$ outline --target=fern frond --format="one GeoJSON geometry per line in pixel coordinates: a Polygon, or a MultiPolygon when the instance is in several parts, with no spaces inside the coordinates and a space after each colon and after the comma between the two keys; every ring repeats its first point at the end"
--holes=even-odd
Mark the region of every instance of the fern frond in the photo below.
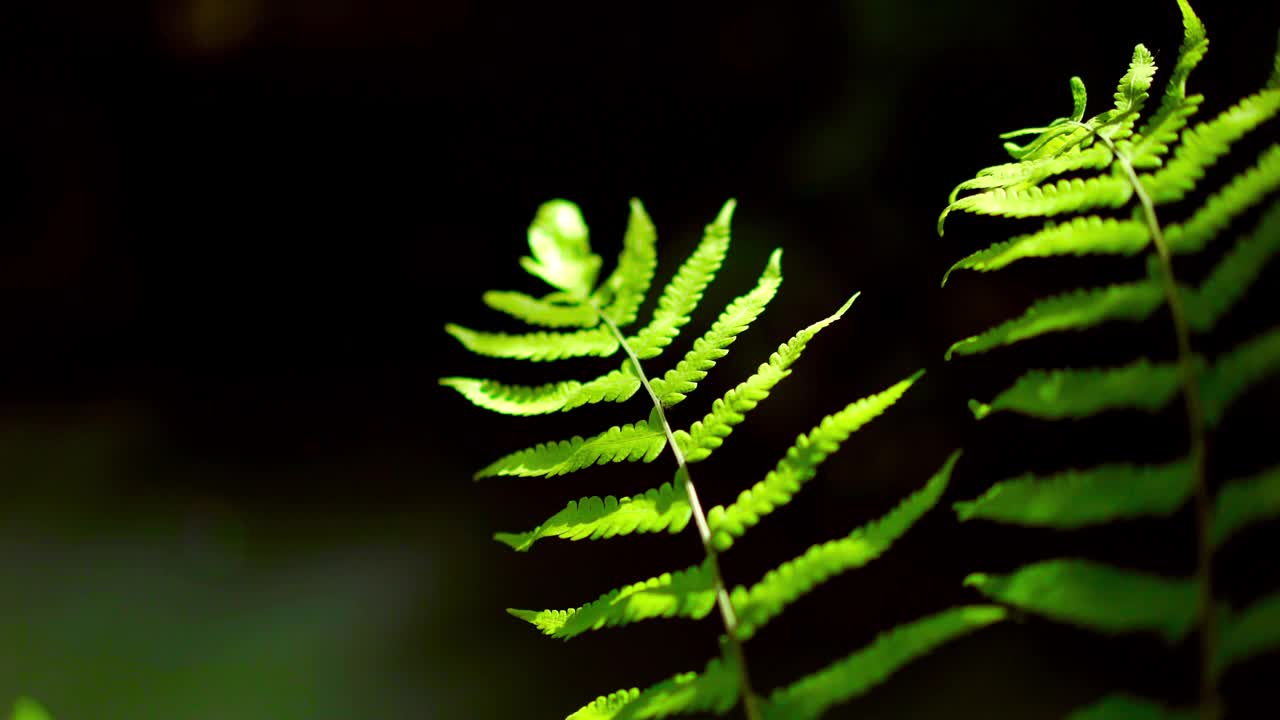
{"type": "Polygon", "coordinates": [[[944,210],[938,221],[938,229],[941,236],[946,216],[955,210],[976,214],[1015,217],[1052,216],[1067,212],[1077,212],[1095,208],[1120,208],[1132,197],[1132,188],[1127,180],[1118,176],[1107,175],[1087,178],[1062,179],[1052,184],[1034,186],[1015,190],[1000,188],[959,198],[944,210]]]}
{"type": "MultiPolygon", "coordinates": [[[[555,328],[574,327],[587,328],[592,327],[599,323],[599,318],[594,309],[583,303],[563,304],[544,298],[538,299],[518,291],[490,291],[483,294],[482,300],[489,307],[531,325],[555,328]]],[[[548,297],[554,297],[563,293],[558,293],[548,297]]]]}
{"type": "Polygon", "coordinates": [[[1213,548],[1219,548],[1239,531],[1255,523],[1280,515],[1280,466],[1275,466],[1249,479],[1231,481],[1220,490],[1215,502],[1212,522],[1210,543],[1213,548]]]}
{"type": "Polygon", "coordinates": [[[1195,626],[1197,611],[1197,585],[1192,579],[1172,579],[1077,559],[1053,559],[1024,566],[1007,575],[972,574],[965,579],[965,585],[975,587],[988,598],[1063,622],[1085,626],[1100,632],[1111,634],[1142,631],[1159,632],[1170,643],[1180,640],[1195,626]]]}
{"type": "Polygon", "coordinates": [[[1171,253],[1184,254],[1199,252],[1237,216],[1261,202],[1267,194],[1280,188],[1280,145],[1273,145],[1264,151],[1255,165],[1232,179],[1224,188],[1214,194],[1184,223],[1166,228],[1166,241],[1171,253]]]}
{"type": "Polygon", "coordinates": [[[1222,637],[1213,665],[1214,674],[1219,675],[1234,665],[1244,662],[1258,655],[1280,648],[1280,592],[1273,592],[1241,612],[1229,614],[1222,624],[1222,637]]]}
{"type": "Polygon", "coordinates": [[[1114,96],[1116,108],[1108,114],[1104,125],[1098,129],[1099,133],[1115,141],[1119,141],[1132,135],[1132,129],[1148,98],[1148,94],[1156,69],[1154,58],[1144,45],[1139,44],[1135,48],[1128,70],[1119,82],[1114,96]]]}
{"type": "Polygon", "coordinates": [[[621,251],[615,269],[608,279],[598,288],[593,296],[593,303],[619,327],[624,327],[633,322],[650,286],[657,265],[656,246],[656,231],[641,202],[633,197],[630,202],[630,213],[621,251]]]}
{"type": "Polygon", "coordinates": [[[566,507],[530,531],[521,533],[496,533],[494,538],[518,551],[526,551],[537,541],[544,538],[556,537],[574,541],[586,539],[594,540],[635,533],[680,532],[691,519],[692,511],[685,491],[665,482],[659,487],[640,494],[619,499],[611,495],[604,498],[596,496],[570,501],[566,507]]]}
{"type": "Polygon", "coordinates": [[[622,402],[633,396],[641,384],[628,362],[620,368],[585,383],[571,380],[536,386],[508,385],[492,380],[461,377],[441,378],[439,384],[455,389],[475,405],[499,413],[524,416],[537,415],[572,409],[585,404],[604,402],[622,402]]]}
{"type": "Polygon", "coordinates": [[[1082,216],[1057,224],[1050,224],[1039,231],[993,244],[958,261],[945,273],[942,283],[945,287],[950,274],[959,269],[988,272],[1003,268],[1021,259],[1037,257],[1041,258],[1070,255],[1113,254],[1131,256],[1147,248],[1150,236],[1147,226],[1140,221],[1106,219],[1095,216],[1082,216]]]}
{"type": "Polygon", "coordinates": [[[896,403],[923,374],[923,370],[879,393],[853,402],[837,413],[827,416],[808,433],[800,436],[766,478],[741,493],[730,507],[716,506],[710,509],[707,518],[713,545],[721,552],[728,550],[736,539],[758,523],[763,516],[788,503],[797,491],[815,475],[818,467],[852,434],[896,403]]]}
{"type": "Polygon", "coordinates": [[[536,386],[506,385],[496,381],[463,377],[447,377],[439,380],[440,385],[453,388],[475,405],[496,412],[512,415],[533,415],[549,413],[563,408],[568,398],[579,392],[583,384],[575,381],[565,381],[536,386]]]}
{"type": "Polygon", "coordinates": [[[704,335],[694,342],[693,346],[681,361],[661,378],[652,381],[652,389],[664,407],[671,407],[683,400],[687,394],[692,392],[718,360],[727,354],[727,348],[756,320],[776,294],[782,280],[780,262],[782,250],[778,249],[772,253],[755,289],[731,302],[704,335]]]}
{"type": "Polygon", "coordinates": [[[715,657],[702,672],[681,673],[641,691],[635,688],[616,692],[600,698],[571,715],[565,720],[639,720],[708,711],[721,715],[729,711],[738,701],[737,669],[730,661],[715,657]]]}
{"type": "Polygon", "coordinates": [[[1035,302],[1022,316],[1005,322],[980,334],[954,343],[946,352],[945,357],[949,361],[954,354],[970,355],[1051,333],[1067,330],[1084,330],[1112,320],[1140,322],[1149,316],[1164,303],[1162,288],[1150,280],[1091,289],[1081,289],[1035,302]]]}
{"type": "Polygon", "coordinates": [[[1020,188],[1035,185],[1050,177],[1087,169],[1102,169],[1109,166],[1113,158],[1111,151],[1103,144],[1097,144],[1086,149],[1061,155],[992,166],[979,171],[975,177],[958,185],[949,196],[948,203],[954,203],[961,193],[970,190],[984,190],[996,188],[1020,188]]]}
{"type": "Polygon", "coordinates": [[[1203,24],[1194,12],[1187,0],[1178,0],[1183,22],[1184,34],[1176,62],[1163,94],[1160,107],[1140,129],[1128,152],[1131,162],[1138,168],[1152,168],[1160,165],[1169,145],[1177,140],[1178,134],[1198,109],[1203,100],[1201,95],[1186,95],[1186,83],[1190,74],[1203,58],[1209,44],[1203,24]]]}
{"type": "Polygon", "coordinates": [[[490,357],[545,361],[584,356],[607,356],[616,352],[621,346],[608,327],[591,328],[572,332],[558,333],[542,331],[516,335],[502,333],[478,331],[450,323],[444,329],[473,353],[490,357]]]}
{"type": "Polygon", "coordinates": [[[722,265],[730,243],[730,223],[735,206],[734,200],[726,203],[713,223],[707,226],[702,240],[690,257],[685,261],[661,294],[650,323],[627,341],[639,359],[649,359],[656,356],[675,339],[682,327],[688,323],[707,286],[722,265]]]}
{"type": "Polygon", "coordinates": [[[541,205],[528,231],[528,242],[533,257],[522,257],[519,264],[530,274],[563,291],[574,299],[585,299],[591,291],[601,264],[601,258],[590,251],[587,227],[577,206],[567,200],[552,200],[541,205]]]}
{"type": "Polygon", "coordinates": [[[1104,410],[1137,409],[1153,412],[1163,409],[1180,389],[1178,368],[1171,364],[1154,364],[1142,358],[1129,365],[1117,368],[1080,370],[1074,369],[1034,370],[1024,374],[1011,387],[1001,392],[989,405],[971,400],[970,407],[977,419],[982,419],[993,412],[1008,410],[1043,419],[1082,418],[1104,410]]]}
{"type": "Polygon", "coordinates": [[[1231,403],[1248,389],[1280,369],[1280,326],[1245,342],[1220,356],[1216,361],[1212,370],[1202,381],[1202,390],[1205,420],[1210,427],[1216,426],[1231,403]]]}
{"type": "Polygon", "coordinates": [[[1195,709],[1170,709],[1152,700],[1121,693],[1113,693],[1086,707],[1073,712],[1065,720],[1196,720],[1198,713],[1195,709]]]}
{"type": "Polygon", "coordinates": [[[705,562],[701,565],[663,575],[610,591],[599,598],[576,609],[536,611],[509,609],[509,613],[536,626],[544,635],[564,639],[568,639],[588,631],[660,617],[682,617],[696,619],[704,617],[714,609],[716,596],[714,575],[705,562]]]}
{"type": "Polygon", "coordinates": [[[878,635],[871,644],[815,673],[772,693],[762,709],[766,720],[812,720],[818,718],[830,707],[861,695],[885,680],[898,670],[943,644],[968,633],[1004,619],[1007,613],[1001,608],[987,605],[977,605],[952,608],[894,628],[878,635]]]}
{"type": "Polygon", "coordinates": [[[771,355],[767,363],[761,364],[755,373],[713,402],[712,410],[700,420],[693,423],[687,431],[676,431],[675,438],[689,463],[705,460],[731,433],[733,428],[744,420],[745,414],[755,408],[790,371],[790,367],[801,355],[809,342],[823,329],[842,317],[859,295],[855,294],[833,314],[801,330],[771,355]]]}
{"type": "Polygon", "coordinates": [[[956,502],[953,506],[961,522],[977,518],[1012,524],[1069,529],[1104,523],[1117,519],[1150,515],[1169,515],[1181,507],[1191,495],[1195,476],[1188,461],[1182,460],[1170,464],[1151,466],[1137,466],[1126,464],[1104,465],[1084,470],[1070,470],[1042,478],[1030,473],[997,483],[975,501],[956,502]]]}
{"type": "Polygon", "coordinates": [[[1242,100],[1215,118],[1183,132],[1181,141],[1168,164],[1157,172],[1140,178],[1152,199],[1157,204],[1175,202],[1190,192],[1203,177],[1206,169],[1227,153],[1233,143],[1280,112],[1280,90],[1265,90],[1242,100]]]}
{"type": "Polygon", "coordinates": [[[1043,127],[1025,128],[999,134],[1001,139],[1007,139],[1028,135],[1037,135],[1030,142],[1020,146],[1012,142],[1004,142],[1003,147],[1013,159],[1028,162],[1059,156],[1076,150],[1081,146],[1092,141],[1090,129],[1092,122],[1086,128],[1081,121],[1088,96],[1083,81],[1078,77],[1072,77],[1070,81],[1073,100],[1073,112],[1070,118],[1060,118],[1043,127]]]}
{"type": "Polygon", "coordinates": [[[1198,332],[1208,332],[1215,327],[1219,319],[1225,315],[1253,284],[1270,258],[1280,250],[1280,202],[1276,202],[1251,233],[1241,238],[1213,269],[1196,292],[1184,294],[1188,325],[1198,332]]]}
{"type": "Polygon", "coordinates": [[[729,594],[738,617],[738,638],[745,641],[793,602],[830,578],[851,569],[863,566],[881,555],[928,511],[936,504],[947,486],[954,465],[960,454],[954,452],[923,488],[910,496],[884,516],[856,529],[845,537],[810,547],[804,554],[768,572],[764,578],[749,588],[737,587],[729,594]]]}
{"type": "Polygon", "coordinates": [[[660,454],[666,443],[665,435],[660,424],[651,419],[631,424],[614,427],[588,439],[576,436],[570,440],[544,443],[506,455],[478,471],[474,477],[510,476],[533,477],[565,474],[596,464],[641,460],[648,463],[660,454]]]}

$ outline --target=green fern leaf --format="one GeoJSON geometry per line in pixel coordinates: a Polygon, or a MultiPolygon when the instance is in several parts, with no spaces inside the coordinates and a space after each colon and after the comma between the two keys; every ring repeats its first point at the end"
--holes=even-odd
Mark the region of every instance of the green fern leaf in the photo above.
{"type": "Polygon", "coordinates": [[[707,286],[714,277],[724,260],[730,243],[730,223],[735,205],[732,200],[725,204],[714,222],[707,226],[702,240],[693,253],[679,269],[660,297],[650,323],[627,341],[639,359],[649,359],[655,357],[674,340],[682,327],[688,323],[707,286]]]}
{"type": "Polygon", "coordinates": [[[1032,135],[1037,136],[1027,143],[1020,146],[1012,142],[1003,143],[1003,147],[1014,160],[1029,162],[1060,156],[1075,151],[1092,141],[1091,129],[1096,125],[1095,119],[1087,123],[1081,123],[1087,100],[1087,93],[1083,81],[1078,77],[1072,77],[1070,81],[1073,103],[1073,111],[1071,117],[1057,119],[1046,126],[1020,129],[1003,133],[999,137],[1003,139],[1032,135]]]}
{"type": "Polygon", "coordinates": [[[1186,95],[1186,83],[1190,74],[1203,58],[1208,48],[1208,41],[1204,27],[1187,0],[1178,0],[1184,27],[1184,35],[1176,63],[1165,89],[1160,106],[1150,119],[1140,130],[1128,152],[1131,162],[1138,168],[1159,167],[1170,143],[1176,142],[1179,133],[1204,100],[1202,95],[1186,95]]]}
{"type": "Polygon", "coordinates": [[[1280,369],[1280,326],[1249,340],[1217,358],[1211,373],[1202,382],[1202,390],[1205,420],[1210,427],[1216,426],[1221,420],[1230,404],[1248,389],[1280,369]]]}
{"type": "Polygon", "coordinates": [[[585,404],[605,402],[622,402],[633,396],[642,384],[628,361],[622,367],[585,383],[571,380],[536,386],[508,385],[492,380],[458,377],[444,378],[439,381],[441,385],[453,388],[477,406],[503,414],[529,416],[569,410],[585,404]]]}
{"type": "Polygon", "coordinates": [[[695,342],[692,348],[679,363],[662,377],[651,382],[653,390],[664,407],[671,407],[683,400],[688,393],[692,392],[718,360],[727,354],[727,349],[748,326],[756,320],[776,294],[782,280],[780,263],[782,250],[775,250],[771,255],[766,267],[754,289],[730,303],[705,334],[695,342]]]}
{"type": "Polygon", "coordinates": [[[1059,224],[1050,224],[1040,231],[997,243],[964,258],[953,265],[945,274],[942,283],[944,287],[952,272],[963,269],[981,272],[989,272],[1003,268],[1021,259],[1037,257],[1041,258],[1070,255],[1113,254],[1131,256],[1148,247],[1150,234],[1145,224],[1134,220],[1121,221],[1085,215],[1059,224]]]}
{"type": "Polygon", "coordinates": [[[577,206],[567,200],[553,200],[541,205],[528,231],[528,241],[533,257],[522,257],[519,262],[525,270],[576,299],[585,299],[591,291],[601,264],[601,258],[590,251],[587,227],[577,206]]]}
{"type": "Polygon", "coordinates": [[[848,570],[863,566],[881,555],[928,511],[937,503],[949,481],[951,472],[960,454],[955,451],[921,490],[914,493],[884,516],[856,529],[845,537],[810,547],[804,554],[768,572],[764,578],[749,588],[736,587],[729,596],[738,616],[738,638],[745,641],[797,599],[832,577],[848,570]]]}
{"type": "Polygon", "coordinates": [[[1275,466],[1249,479],[1230,482],[1221,489],[1216,499],[1211,527],[1211,546],[1218,549],[1242,529],[1263,520],[1280,515],[1280,466],[1275,466]]]}
{"type": "Polygon", "coordinates": [[[1114,693],[1103,698],[1097,702],[1072,713],[1065,720],[1196,720],[1198,713],[1193,709],[1169,709],[1154,701],[1122,693],[1114,693]]]}
{"type": "Polygon", "coordinates": [[[581,391],[583,384],[575,381],[565,381],[536,386],[505,385],[496,381],[462,377],[449,377],[438,380],[442,386],[451,387],[477,406],[500,413],[512,415],[534,415],[547,413],[562,409],[569,398],[581,391]]]}
{"type": "Polygon", "coordinates": [[[568,503],[566,507],[530,531],[522,533],[497,533],[494,538],[518,551],[526,551],[539,539],[554,537],[573,540],[609,538],[634,533],[680,532],[690,520],[692,511],[683,488],[678,489],[670,483],[664,483],[658,488],[630,497],[586,497],[568,503]]]}
{"type": "Polygon", "coordinates": [[[24,697],[20,697],[15,704],[11,716],[11,720],[51,720],[51,716],[44,708],[41,704],[30,698],[24,697]]]}
{"type": "Polygon", "coordinates": [[[641,460],[649,463],[660,454],[666,443],[666,438],[660,423],[650,420],[614,427],[588,439],[576,436],[570,440],[545,443],[506,455],[477,472],[475,477],[510,476],[533,477],[558,475],[576,471],[595,464],[641,460]]]}
{"type": "Polygon", "coordinates": [[[1220,318],[1224,316],[1253,284],[1270,258],[1280,250],[1280,203],[1274,203],[1250,235],[1242,237],[1214,268],[1198,290],[1184,295],[1188,325],[1198,332],[1207,332],[1213,329],[1220,318]]]}
{"type": "Polygon", "coordinates": [[[819,717],[830,707],[862,695],[917,658],[927,654],[940,645],[973,631],[1004,619],[1007,613],[1000,607],[977,605],[952,608],[894,628],[877,636],[870,645],[794,683],[772,693],[763,707],[765,720],[811,720],[819,717]]]}
{"type": "Polygon", "coordinates": [[[1163,409],[1181,389],[1178,368],[1170,364],[1153,364],[1143,358],[1131,364],[1118,368],[1079,370],[1074,369],[1034,370],[1023,375],[1009,388],[1002,392],[988,405],[971,400],[970,407],[977,419],[982,419],[993,412],[1008,410],[1043,419],[1083,418],[1104,410],[1137,409],[1153,412],[1163,409]]]}
{"type": "Polygon", "coordinates": [[[1165,167],[1153,174],[1140,178],[1153,201],[1158,204],[1174,202],[1183,198],[1203,177],[1206,169],[1227,153],[1233,143],[1280,112],[1280,90],[1264,90],[1241,101],[1211,121],[1203,123],[1184,132],[1172,159],[1165,167]]]}
{"type": "Polygon", "coordinates": [[[1127,180],[1118,176],[1098,176],[1086,179],[1078,178],[1062,179],[1053,184],[1036,186],[1015,190],[999,188],[960,198],[945,209],[938,221],[938,229],[941,236],[946,216],[956,210],[977,214],[1016,217],[1052,216],[1067,212],[1074,212],[1097,208],[1120,208],[1132,198],[1132,188],[1127,180]]]}
{"type": "Polygon", "coordinates": [[[1260,157],[1258,162],[1248,170],[1236,176],[1222,189],[1213,195],[1184,224],[1171,226],[1166,229],[1166,241],[1171,253],[1184,254],[1199,252],[1236,217],[1262,201],[1266,195],[1280,187],[1280,145],[1271,145],[1260,157]]]}
{"type": "Polygon", "coordinates": [[[1120,80],[1114,96],[1116,108],[1107,115],[1106,124],[1097,131],[1116,142],[1131,135],[1133,126],[1146,102],[1156,69],[1153,57],[1146,47],[1140,44],[1135,48],[1128,71],[1120,80]]]}
{"type": "Polygon", "coordinates": [[[1023,315],[979,334],[954,343],[947,351],[945,356],[948,361],[954,354],[970,355],[1051,333],[1066,330],[1084,330],[1112,320],[1143,321],[1164,303],[1163,290],[1152,280],[1100,288],[1078,290],[1035,302],[1023,315]]]}
{"type": "Polygon", "coordinates": [[[953,506],[961,522],[978,518],[1013,524],[1069,529],[1104,523],[1117,519],[1149,515],[1169,515],[1181,507],[1191,495],[1195,476],[1188,461],[1181,461],[1160,466],[1105,465],[1083,470],[1070,470],[1043,478],[1030,474],[997,483],[975,501],[956,502],[953,506]]]}
{"type": "Polygon", "coordinates": [[[1169,643],[1177,642],[1194,627],[1197,607],[1197,586],[1193,580],[1166,578],[1078,559],[1055,559],[1024,566],[1007,575],[972,574],[965,579],[965,585],[975,587],[988,598],[1060,621],[1085,626],[1104,633],[1117,633],[1147,631],[1161,633],[1169,643]]]}
{"type": "Polygon", "coordinates": [[[705,562],[701,565],[663,575],[610,591],[594,601],[575,609],[537,611],[508,609],[511,614],[533,625],[546,635],[567,640],[588,631],[660,617],[703,618],[714,609],[716,593],[713,573],[705,562]]]}
{"type": "Polygon", "coordinates": [[[502,333],[478,331],[450,323],[444,329],[457,339],[469,350],[477,354],[492,357],[544,361],[586,356],[607,356],[617,352],[620,346],[616,338],[608,327],[592,328],[569,333],[538,332],[516,335],[502,333]]]}
{"type": "Polygon", "coordinates": [[[1273,61],[1273,70],[1267,82],[1266,88],[1271,89],[1280,89],[1280,33],[1278,33],[1277,44],[1277,49],[1273,61]]]}
{"type": "Polygon", "coordinates": [[[855,294],[833,314],[803,329],[776,350],[766,363],[760,365],[755,373],[713,402],[712,410],[700,420],[693,423],[687,431],[677,431],[675,437],[689,463],[705,460],[730,435],[734,427],[743,421],[746,414],[756,407],[782,379],[790,373],[790,367],[801,355],[809,342],[823,329],[842,317],[859,295],[855,294]]]}
{"type": "Polygon", "coordinates": [[[1080,151],[1033,160],[1001,164],[983,169],[973,178],[958,185],[949,196],[948,203],[954,203],[962,192],[972,190],[984,190],[996,188],[1018,189],[1035,185],[1050,177],[1081,170],[1107,168],[1114,157],[1105,145],[1099,144],[1080,151]]]}
{"type": "Polygon", "coordinates": [[[1219,675],[1234,665],[1244,662],[1258,655],[1280,648],[1280,592],[1274,592],[1239,613],[1231,613],[1222,625],[1221,641],[1213,663],[1214,674],[1219,675]]]}
{"type": "Polygon", "coordinates": [[[649,288],[656,268],[656,231],[641,202],[633,197],[630,202],[630,214],[621,252],[613,274],[597,289],[593,299],[593,305],[603,308],[602,312],[621,328],[633,322],[649,288]]]}
{"type": "Polygon", "coordinates": [[[483,302],[491,308],[532,325],[554,328],[574,327],[587,328],[592,327],[599,323],[599,317],[593,308],[583,303],[569,304],[561,304],[549,299],[564,295],[560,292],[541,299],[532,297],[524,293],[513,291],[490,291],[483,294],[483,302]]]}
{"type": "Polygon", "coordinates": [[[598,699],[570,716],[565,720],[640,720],[707,711],[720,715],[729,711],[738,701],[737,667],[728,661],[717,658],[711,661],[702,673],[681,673],[642,691],[635,689],[619,691],[598,699]]]}
{"type": "Polygon", "coordinates": [[[735,540],[760,521],[763,516],[788,503],[804,484],[815,475],[818,467],[854,432],[877,417],[898,401],[923,374],[923,370],[879,393],[851,403],[839,412],[827,416],[814,428],[797,439],[777,465],[764,479],[740,494],[735,502],[727,508],[720,506],[713,507],[708,513],[707,518],[713,544],[721,552],[728,550],[735,540]]]}

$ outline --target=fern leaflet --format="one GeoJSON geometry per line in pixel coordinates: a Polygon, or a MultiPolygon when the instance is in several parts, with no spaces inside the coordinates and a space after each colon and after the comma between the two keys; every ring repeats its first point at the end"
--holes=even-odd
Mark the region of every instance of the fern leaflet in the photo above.
{"type": "Polygon", "coordinates": [[[1197,713],[1191,709],[1169,709],[1160,704],[1150,700],[1122,693],[1114,693],[1091,705],[1073,712],[1066,720],[1195,720],[1197,713]]]}
{"type": "Polygon", "coordinates": [[[1090,627],[1098,631],[1112,633],[1144,631],[1160,632],[1170,644],[1179,640],[1193,628],[1197,618],[1197,586],[1191,579],[1171,579],[1077,559],[1057,559],[1038,562],[1022,567],[1007,575],[972,574],[965,579],[965,584],[976,588],[989,598],[1063,621],[1090,627]]]}
{"type": "Polygon", "coordinates": [[[954,507],[961,520],[980,518],[1007,523],[1068,529],[1103,523],[1122,518],[1149,515],[1168,515],[1179,509],[1192,494],[1194,474],[1186,459],[1169,464],[1156,466],[1106,465],[1084,470],[1072,470],[1042,478],[1030,474],[997,483],[976,500],[955,503],[954,507]]]}
{"type": "Polygon", "coordinates": [[[802,555],[768,572],[764,578],[749,588],[738,587],[730,594],[739,618],[738,634],[745,641],[788,605],[831,577],[866,564],[882,554],[929,510],[936,504],[949,482],[951,471],[959,456],[958,452],[952,454],[945,464],[920,491],[913,494],[883,517],[857,529],[846,537],[813,546],[802,555]]]}
{"type": "Polygon", "coordinates": [[[740,494],[730,507],[715,506],[708,513],[708,522],[713,542],[720,551],[728,550],[732,544],[763,517],[789,502],[794,494],[815,475],[818,467],[854,432],[892,406],[924,372],[920,372],[875,395],[856,401],[837,413],[826,417],[807,434],[801,435],[766,478],[740,494]]]}
{"type": "Polygon", "coordinates": [[[878,636],[870,645],[823,669],[773,693],[765,707],[765,717],[771,720],[809,720],[818,717],[831,706],[862,694],[891,675],[894,671],[945,642],[1003,619],[1006,614],[1002,608],[986,605],[977,605],[952,608],[893,629],[878,636]]]}
{"type": "MultiPolygon", "coordinates": [[[[486,295],[489,305],[531,325],[577,330],[506,335],[450,326],[445,329],[477,353],[530,361],[585,355],[626,355],[621,367],[588,381],[558,380],[537,385],[513,385],[490,379],[451,377],[440,381],[477,406],[508,415],[539,415],[606,401],[625,402],[643,387],[653,404],[647,418],[590,435],[543,443],[502,456],[477,472],[476,476],[548,477],[621,461],[652,461],[668,447],[678,462],[674,481],[629,497],[590,496],[571,501],[530,531],[494,534],[496,540],[523,552],[545,538],[584,540],[697,528],[705,556],[701,564],[615,589],[579,607],[566,610],[508,610],[546,635],[566,639],[597,629],[661,618],[701,619],[718,610],[725,626],[720,655],[700,673],[681,673],[644,690],[630,689],[599,697],[570,718],[647,718],[710,710],[722,714],[740,703],[749,720],[760,720],[775,707],[752,690],[742,645],[765,623],[830,576],[876,558],[939,501],[957,456],[953,455],[927,485],[880,520],[837,540],[819,545],[772,572],[754,586],[728,592],[717,557],[760,518],[785,504],[850,434],[891,407],[920,376],[920,372],[878,394],[851,404],[800,438],[774,470],[727,508],[714,507],[710,519],[703,514],[689,471],[690,464],[706,459],[787,374],[816,335],[846,314],[856,294],[831,315],[799,331],[745,379],[712,403],[711,410],[684,430],[673,430],[666,412],[686,399],[773,299],[782,281],[780,250],[773,252],[755,288],[731,302],[675,367],[651,381],[643,363],[658,356],[687,323],[727,255],[733,201],[727,203],[659,297],[648,325],[625,337],[620,328],[634,321],[656,266],[655,231],[641,204],[635,200],[616,270],[593,290],[599,263],[575,205],[554,200],[540,209],[528,235],[532,256],[521,259],[525,269],[557,290],[540,299],[513,291],[486,295]]],[[[1003,618],[1003,610],[988,607],[953,610],[884,635],[871,647],[775,695],[787,704],[801,703],[810,712],[855,695],[943,641],[1003,618]]]]}

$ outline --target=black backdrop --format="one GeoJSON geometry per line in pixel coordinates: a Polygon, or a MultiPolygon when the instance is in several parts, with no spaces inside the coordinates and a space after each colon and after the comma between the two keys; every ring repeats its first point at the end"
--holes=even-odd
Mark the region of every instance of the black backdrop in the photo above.
{"type": "MultiPolygon", "coordinates": [[[[13,642],[0,643],[0,700],[22,691],[42,697],[62,717],[559,717],[597,694],[701,666],[715,648],[714,623],[656,623],[558,644],[506,616],[502,608],[576,606],[609,587],[697,561],[692,535],[542,547],[520,556],[489,540],[492,531],[528,528],[574,496],[634,492],[667,478],[655,465],[596,471],[552,481],[469,482],[470,472],[508,449],[638,419],[638,410],[596,409],[543,421],[490,417],[435,384],[439,376],[560,377],[471,358],[441,331],[447,320],[482,327],[495,322],[478,301],[486,288],[538,289],[517,270],[527,224],[540,201],[563,196],[581,204],[601,255],[615,257],[631,195],[644,200],[660,231],[659,280],[667,278],[727,197],[738,198],[733,252],[689,334],[752,282],[772,247],[785,247],[781,296],[706,383],[703,404],[737,381],[791,333],[863,291],[848,317],[816,340],[794,374],[696,477],[710,503],[729,501],[820,416],[924,367],[929,373],[898,407],[854,438],[796,503],[761,526],[724,562],[736,583],[882,512],[924,481],[954,447],[967,448],[947,501],[968,497],[1007,474],[1107,459],[1169,457],[1183,441],[1178,414],[1108,418],[1062,427],[999,419],[973,423],[964,400],[991,397],[1021,366],[1127,361],[1135,334],[1168,355],[1167,320],[1059,339],[977,360],[942,362],[947,344],[1018,312],[1030,298],[1098,279],[1133,277],[1141,263],[1065,263],[937,285],[949,263],[1021,226],[956,217],[940,240],[933,225],[952,185],[1002,158],[995,134],[1066,114],[1069,75],[1083,75],[1099,111],[1140,40],[1168,67],[1181,37],[1175,3],[865,2],[680,7],[489,7],[467,2],[187,0],[171,3],[33,4],[12,10],[1,114],[0,283],[5,360],[0,378],[3,583],[19,589],[1,605],[13,642]]],[[[817,592],[751,644],[752,670],[763,688],[784,683],[867,641],[876,630],[973,597],[958,582],[971,569],[1001,570],[1046,554],[1081,553],[1173,572],[1189,572],[1193,558],[1189,514],[1069,536],[958,525],[940,510],[884,559],[817,592]]],[[[1116,685],[1190,700],[1195,682],[1190,648],[1164,654],[1156,640],[1107,641],[1029,619],[952,645],[832,717],[1054,717],[1116,685]]],[[[1199,3],[1213,46],[1191,81],[1213,112],[1259,86],[1269,72],[1280,8],[1199,3]]],[[[1275,574],[1226,557],[1226,592],[1246,600],[1274,587],[1275,574]]],[[[1266,325],[1274,272],[1217,343],[1266,325]]],[[[1274,383],[1230,429],[1242,440],[1274,427],[1274,383]]],[[[1266,663],[1227,684],[1238,710],[1259,694],[1266,663]]],[[[1224,450],[1224,470],[1263,463],[1254,442],[1224,450]]],[[[573,362],[562,372],[583,378],[599,365],[573,362]]],[[[1254,548],[1276,539],[1265,529],[1251,536],[1254,548]]]]}

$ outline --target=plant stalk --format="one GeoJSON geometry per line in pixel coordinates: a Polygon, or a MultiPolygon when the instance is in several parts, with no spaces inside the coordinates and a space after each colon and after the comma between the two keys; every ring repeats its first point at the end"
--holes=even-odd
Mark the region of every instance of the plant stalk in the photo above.
{"type": "Polygon", "coordinates": [[[757,698],[751,686],[743,645],[737,634],[738,624],[737,617],[725,585],[718,561],[718,553],[713,544],[708,523],[687,467],[686,460],[676,440],[661,403],[644,372],[639,359],[613,321],[596,307],[597,315],[606,323],[627,355],[651,400],[677,464],[677,477],[683,475],[685,490],[713,580],[717,604],[725,630],[726,640],[732,660],[737,669],[740,696],[747,720],[762,720],[757,698]]]}
{"type": "Polygon", "coordinates": [[[1193,488],[1197,536],[1197,558],[1198,618],[1200,647],[1199,708],[1201,720],[1221,720],[1222,706],[1212,669],[1218,641],[1217,620],[1213,605],[1213,550],[1209,542],[1213,510],[1207,482],[1206,464],[1207,444],[1200,384],[1196,372],[1195,357],[1191,349],[1190,330],[1181,296],[1173,270],[1171,256],[1155,211],[1154,203],[1141,182],[1129,158],[1118,150],[1108,137],[1097,135],[1107,145],[1122,167],[1143,209],[1144,217],[1159,259],[1163,289],[1170,311],[1177,340],[1178,364],[1190,443],[1189,458],[1193,474],[1193,488]]]}

